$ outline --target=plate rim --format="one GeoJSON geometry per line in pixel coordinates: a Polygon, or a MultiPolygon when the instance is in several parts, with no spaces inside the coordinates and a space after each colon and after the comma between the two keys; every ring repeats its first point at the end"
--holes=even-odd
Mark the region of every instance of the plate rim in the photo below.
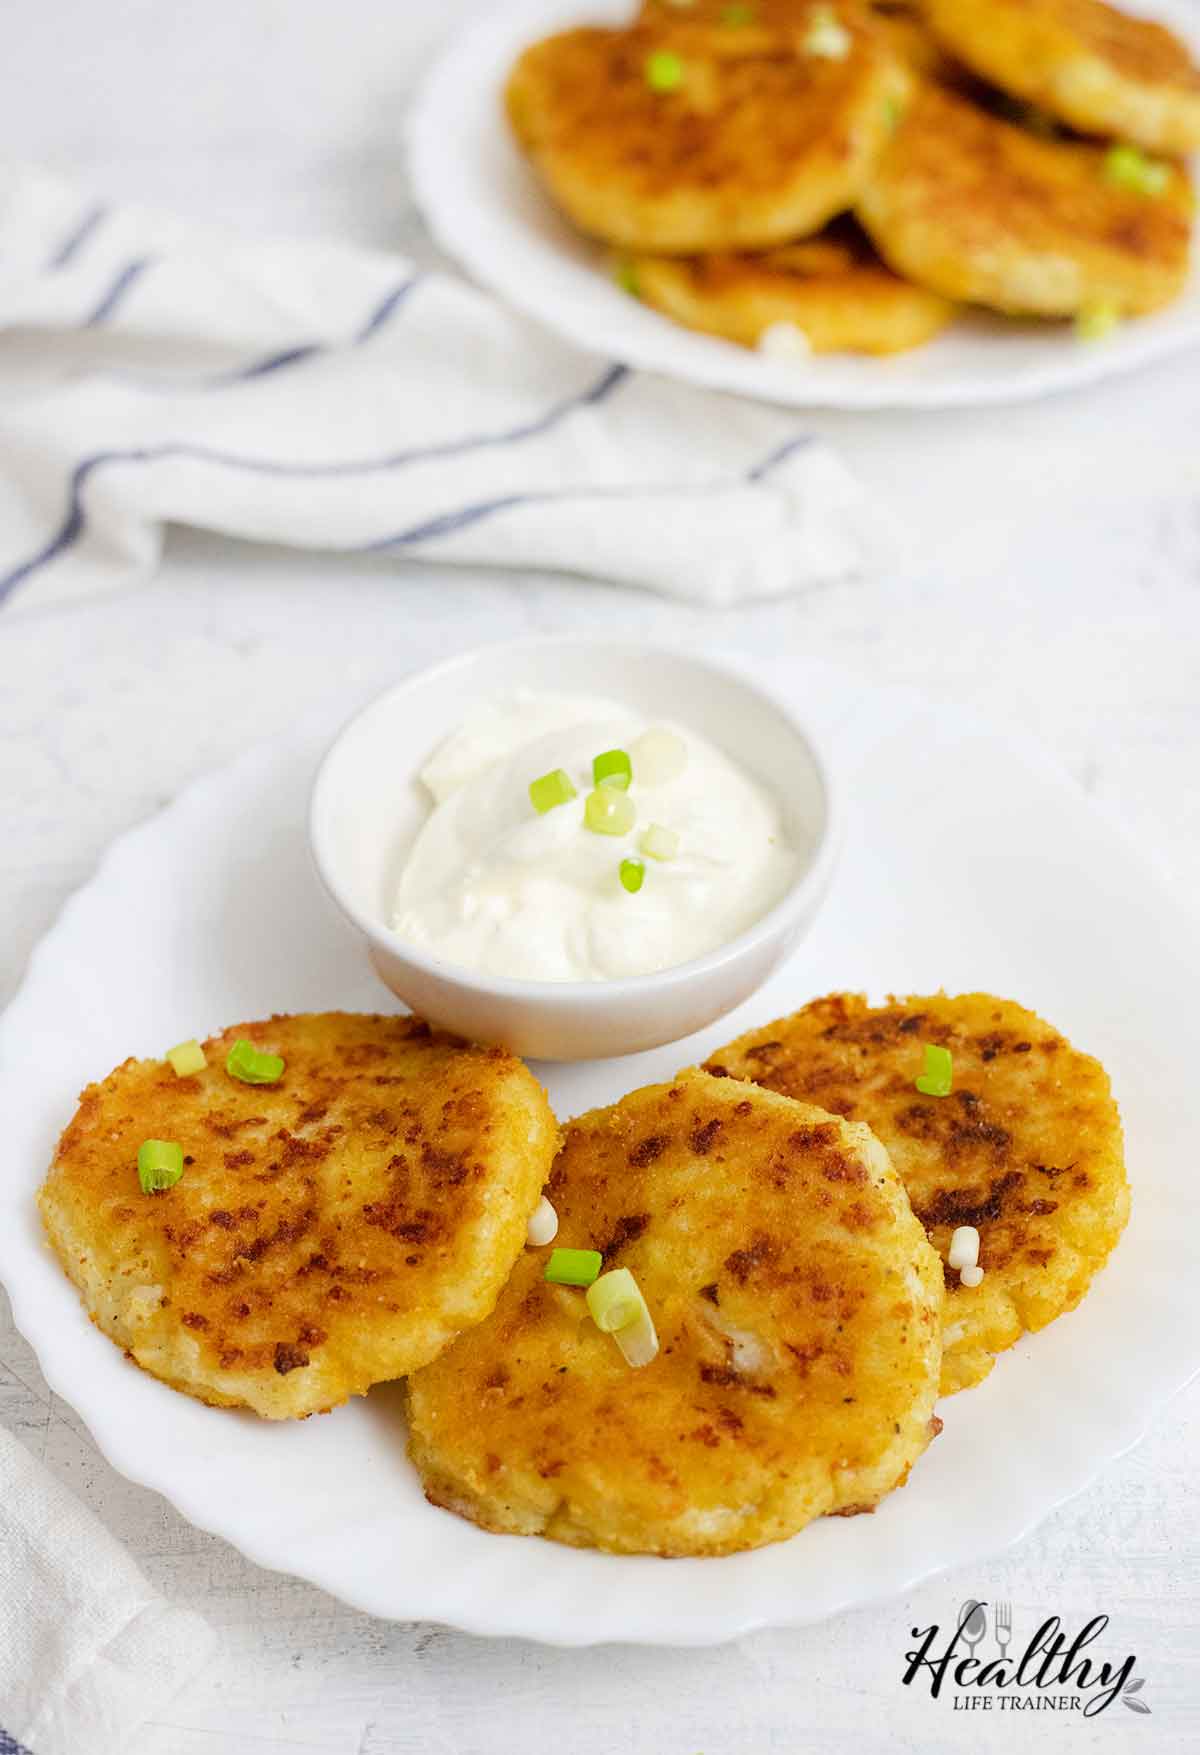
{"type": "MultiPolygon", "coordinates": [[[[1153,318],[1169,314],[1170,305],[1098,346],[1078,349],[1065,336],[1061,361],[1013,372],[1000,359],[985,372],[974,372],[962,381],[921,382],[886,377],[887,368],[909,356],[867,362],[881,367],[878,382],[783,382],[772,388],[742,382],[747,350],[715,338],[681,331],[698,349],[687,371],[665,359],[650,330],[616,337],[606,332],[586,334],[559,300],[540,296],[534,278],[510,267],[502,249],[487,247],[468,207],[456,216],[441,198],[439,160],[444,159],[448,117],[462,110],[454,101],[463,65],[472,65],[480,43],[494,39],[511,47],[510,34],[521,20],[550,22],[547,15],[577,9],[581,23],[590,17],[587,0],[504,0],[480,13],[432,60],[415,89],[402,132],[412,196],[436,244],[476,281],[509,306],[584,352],[678,381],[774,406],[855,412],[911,410],[921,412],[1016,405],[1117,379],[1200,344],[1200,305],[1190,323],[1183,315],[1175,326],[1157,327],[1153,318]]],[[[1200,17],[1181,0],[1121,0],[1130,11],[1162,18],[1200,54],[1200,17]]],[[[1200,301],[1200,245],[1192,244],[1192,287],[1200,301]]],[[[834,353],[817,364],[854,359],[834,353]]],[[[654,313],[659,322],[678,332],[680,327],[654,313]]]]}
{"type": "MultiPolygon", "coordinates": [[[[229,1542],[263,1569],[299,1578],[362,1611],[382,1619],[429,1621],[485,1637],[523,1637],[561,1648],[623,1643],[680,1648],[714,1647],[763,1628],[814,1625],[850,1610],[893,1600],[957,1566],[983,1560],[1017,1544],[1054,1511],[1083,1492],[1109,1466],[1137,1445],[1173,1399],[1200,1374],[1200,1344],[1182,1375],[1172,1365],[1171,1382],[1129,1412],[1107,1409],[1105,1423],[1112,1436],[1067,1483],[1055,1487],[1030,1511],[1010,1510],[1004,1496],[993,1496],[981,1521],[977,1511],[966,1536],[948,1537],[946,1551],[926,1565],[905,1563],[904,1576],[867,1590],[842,1589],[824,1606],[785,1614],[765,1607],[739,1612],[736,1595],[728,1598],[719,1625],[689,1623],[662,1632],[598,1630],[594,1614],[550,1628],[517,1592],[516,1613],[498,1614],[493,1597],[462,1594],[451,1609],[433,1607],[407,1581],[397,1596],[394,1575],[386,1607],[364,1586],[350,1584],[325,1562],[280,1555],[239,1527],[234,1534],[195,1491],[196,1475],[182,1482],[142,1460],[133,1431],[92,1419],[79,1382],[70,1379],[70,1342],[55,1347],[53,1332],[38,1334],[34,1313],[36,1286],[19,1271],[24,1244],[16,1228],[0,1227],[0,1275],[12,1301],[14,1323],[33,1350],[48,1387],[74,1409],[109,1465],[131,1482],[162,1494],[193,1526],[229,1542]]],[[[0,1086],[18,1058],[11,1041],[28,997],[77,915],[123,861],[136,857],[140,844],[153,841],[164,825],[202,810],[207,799],[302,750],[347,716],[342,696],[181,788],[166,806],[120,833],[110,842],[89,878],[68,897],[52,924],[35,945],[19,987],[0,1016],[0,1086]]],[[[1030,736],[1003,732],[1004,738],[1051,779],[1071,785],[1081,809],[1124,841],[1128,852],[1145,870],[1148,882],[1188,919],[1193,918],[1182,897],[1143,856],[1131,831],[1076,788],[1059,762],[1030,736]]],[[[790,669],[844,679],[909,709],[998,737],[998,727],[969,707],[936,702],[903,685],[869,683],[848,668],[821,660],[789,659],[790,669]]],[[[32,1193],[17,1177],[11,1202],[0,1198],[0,1206],[23,1207],[32,1193]]],[[[604,1557],[618,1566],[638,1557],[604,1557]]],[[[648,1559],[651,1566],[689,1564],[648,1559]]],[[[489,1538],[518,1544],[522,1538],[489,1538]]]]}

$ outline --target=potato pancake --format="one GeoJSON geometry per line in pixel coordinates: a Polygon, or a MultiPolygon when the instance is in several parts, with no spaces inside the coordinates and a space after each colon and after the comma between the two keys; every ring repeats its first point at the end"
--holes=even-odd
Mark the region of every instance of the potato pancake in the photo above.
{"type": "Polygon", "coordinates": [[[425,1364],[462,1331],[487,1316],[517,1255],[552,1161],[558,1131],[543,1091],[522,1063],[505,1051],[470,1046],[413,1018],[334,1013],[279,1018],[235,1026],[204,1043],[208,1066],[181,1079],[166,1061],[128,1061],[83,1093],[38,1198],[49,1238],[94,1321],[143,1368],[174,1387],[215,1406],[245,1406],[268,1418],[303,1417],[425,1364]],[[177,1142],[184,1154],[184,1175],[163,1192],[143,1194],[137,1168],[139,1146],[147,1139],[177,1142]],[[285,1060],[275,1084],[245,1084],[226,1073],[226,1056],[238,1037],[285,1060]]]}
{"type": "Polygon", "coordinates": [[[907,76],[872,28],[847,12],[845,28],[851,48],[842,60],[793,51],[766,32],[693,28],[690,35],[644,27],[628,30],[578,29],[538,42],[521,55],[507,83],[507,110],[516,135],[554,199],[584,232],[619,246],[667,254],[766,247],[813,232],[853,204],[890,127],[895,100],[907,87],[907,76]]]}
{"type": "Polygon", "coordinates": [[[942,1393],[972,1386],[988,1374],[997,1353],[1077,1305],[1115,1245],[1128,1218],[1129,1199],[1118,1110],[1104,1069],[1033,1013],[987,994],[911,998],[872,1008],[862,996],[837,994],[813,1002],[794,1015],[744,1036],[712,1055],[707,1068],[800,1099],[869,1125],[883,1143],[935,1248],[944,1261],[956,1226],[978,1229],[983,1283],[970,1289],[947,1267],[942,1393]],[[947,1097],[923,1096],[915,1087],[926,1043],[945,1047],[952,1056],[953,1088],[947,1097]]]}
{"type": "Polygon", "coordinates": [[[928,23],[940,41],[978,74],[1013,95],[1028,100],[1081,132],[1115,136],[1157,151],[1180,154],[1200,148],[1200,74],[1185,44],[1163,25],[1129,15],[1097,0],[927,0],[928,23]]]}
{"type": "Polygon", "coordinates": [[[915,73],[927,78],[957,83],[964,77],[964,69],[950,57],[928,27],[924,0],[869,0],[868,12],[873,24],[899,59],[915,73]]]}
{"type": "Polygon", "coordinates": [[[773,325],[782,323],[800,331],[813,352],[847,351],[881,355],[898,352],[927,342],[954,318],[954,304],[891,273],[863,240],[841,225],[819,237],[758,254],[716,254],[684,259],[635,254],[626,260],[640,299],[686,327],[755,348],[773,325]]]}
{"type": "Polygon", "coordinates": [[[1014,314],[1069,316],[1100,303],[1127,315],[1163,306],[1180,291],[1186,277],[1193,202],[1189,180],[1181,167],[1169,166],[1164,191],[1151,197],[1117,185],[1106,174],[1104,147],[1042,137],[982,109],[960,95],[926,83],[910,103],[857,204],[857,214],[886,262],[897,272],[950,298],[973,302],[1014,314]]]}
{"type": "Polygon", "coordinates": [[[814,1108],[693,1070],[570,1123],[547,1190],[561,1221],[555,1246],[601,1250],[605,1266],[632,1270],[657,1327],[661,1350],[637,1370],[590,1318],[583,1291],[546,1283],[547,1249],[527,1250],[490,1318],[409,1382],[410,1451],[431,1500],[489,1528],[623,1553],[723,1554],[787,1538],[817,1516],[870,1509],[904,1478],[931,1438],[940,1356],[941,1271],[884,1152],[869,1131],[814,1108]]]}

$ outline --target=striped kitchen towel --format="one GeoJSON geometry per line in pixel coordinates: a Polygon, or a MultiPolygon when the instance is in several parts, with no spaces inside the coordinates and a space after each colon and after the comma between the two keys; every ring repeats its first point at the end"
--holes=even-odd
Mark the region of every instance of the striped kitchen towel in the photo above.
{"type": "Polygon", "coordinates": [[[124,586],[154,571],[166,524],[177,521],[240,537],[349,553],[585,573],[712,605],[776,596],[852,574],[863,566],[868,525],[861,491],[834,454],[790,413],[640,373],[576,349],[448,274],[417,272],[401,258],[328,243],[239,238],[143,209],[104,206],[37,170],[0,170],[0,603],[31,606],[124,586]]]}

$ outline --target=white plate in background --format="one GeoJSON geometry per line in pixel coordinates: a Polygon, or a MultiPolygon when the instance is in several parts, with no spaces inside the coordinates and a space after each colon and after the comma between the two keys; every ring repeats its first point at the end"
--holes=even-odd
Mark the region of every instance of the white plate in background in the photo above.
{"type": "Polygon", "coordinates": [[[1193,1290],[1200,1273],[1200,1186],[1194,1173],[1200,1091],[1195,1075],[1195,993],[1200,990],[1200,929],[1118,831],[1045,758],[969,717],[822,667],[797,662],[753,665],[752,674],[794,695],[840,757],[851,809],[842,866],[809,940],[743,1010],[688,1041],[625,1060],[539,1068],[562,1118],[694,1062],[735,1034],[835,987],[904,992],[985,988],[1029,1003],[1109,1066],[1126,1125],[1134,1211],[1123,1241],[1080,1309],[1003,1355],[983,1386],[940,1403],[945,1431],[873,1517],[819,1521],[787,1543],[723,1559],[620,1558],[484,1531],[426,1504],[405,1455],[400,1392],[386,1385],[326,1416],[283,1425],[201,1405],[146,1376],[91,1324],[41,1234],[33,1196],[80,1088],[126,1057],[277,1010],[392,1008],[357,939],[325,899],[308,859],[305,818],[310,778],[336,719],[297,729],[189,788],[170,807],[119,840],[37,949],[24,984],[0,1023],[0,1100],[6,1147],[0,1173],[0,1275],[51,1388],[77,1409],[109,1462],[263,1565],[303,1577],[376,1616],[441,1621],[470,1631],[570,1644],[610,1641],[706,1645],[764,1626],[806,1622],[907,1589],[938,1570],[981,1559],[1014,1540],[1140,1437],[1156,1410],[1200,1368],[1193,1290]]]}
{"type": "MultiPolygon", "coordinates": [[[[1160,312],[1128,322],[1101,343],[1079,343],[1070,324],[1024,323],[972,311],[923,348],[885,359],[833,354],[797,363],[767,358],[732,343],[689,331],[624,294],[611,280],[603,248],[584,239],[556,209],[511,137],[501,106],[505,79],[520,50],[540,37],[580,24],[624,25],[635,12],[635,0],[495,0],[452,43],[430,73],[409,115],[409,164],[415,197],[435,238],[470,274],[513,306],[589,351],[681,379],[782,404],[850,408],[969,406],[1013,401],[1098,381],[1200,342],[1200,253],[1181,298],[1160,312]]],[[[1161,18],[1200,52],[1200,8],[1183,0],[1134,0],[1124,9],[1161,18]]]]}

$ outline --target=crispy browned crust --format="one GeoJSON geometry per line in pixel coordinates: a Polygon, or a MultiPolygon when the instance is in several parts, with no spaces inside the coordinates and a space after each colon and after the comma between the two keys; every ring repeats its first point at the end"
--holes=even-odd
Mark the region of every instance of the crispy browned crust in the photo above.
{"type": "Polygon", "coordinates": [[[1080,130],[1128,139],[1156,151],[1183,153],[1200,147],[1200,74],[1186,45],[1171,30],[1152,20],[1134,17],[1098,0],[928,0],[928,22],[942,43],[980,75],[1080,130]]]}
{"type": "Polygon", "coordinates": [[[1138,314],[1166,303],[1180,291],[1187,274],[1193,203],[1187,173],[1174,166],[1167,190],[1155,198],[1115,186],[1104,174],[1104,147],[1042,137],[991,114],[960,94],[925,83],[907,108],[891,141],[876,163],[856,210],[882,256],[898,272],[949,297],[1019,314],[1069,316],[1093,302],[1110,302],[1121,312],[1138,314]]]}
{"type": "Polygon", "coordinates": [[[814,352],[849,351],[887,355],[924,344],[952,320],[956,308],[950,301],[901,279],[884,266],[864,240],[847,225],[839,225],[813,239],[758,254],[717,254],[691,258],[668,258],[636,255],[629,259],[639,296],[648,304],[687,327],[753,347],[772,324],[786,322],[802,330],[814,352]]]}
{"type": "Polygon", "coordinates": [[[868,1124],[886,1146],[918,1216],[944,1261],[954,1227],[970,1224],[980,1231],[984,1283],[976,1289],[960,1287],[957,1273],[948,1270],[942,1392],[969,1386],[990,1371],[995,1353],[1077,1305],[1118,1239],[1130,1209],[1119,1114],[1104,1069],[1033,1013],[987,994],[919,997],[872,1007],[859,995],[834,994],[720,1049],[707,1064],[710,1072],[742,1078],[868,1124]],[[953,1092],[948,1098],[925,1097],[915,1089],[926,1043],[943,1044],[953,1055],[953,1092]]]}
{"type": "Polygon", "coordinates": [[[508,82],[506,108],[515,134],[558,204],[583,231],[622,247],[675,255],[713,249],[760,248],[810,233],[853,203],[890,125],[890,101],[904,87],[905,75],[874,30],[847,16],[854,46],[844,62],[798,54],[766,33],[712,30],[692,25],[669,31],[646,27],[629,30],[577,29],[535,44],[521,55],[508,82]],[[684,79],[676,90],[656,93],[645,78],[648,56],[666,49],[680,57],[684,79]]]}
{"type": "Polygon", "coordinates": [[[900,1481],[929,1441],[938,1370],[942,1275],[878,1141],[822,1111],[694,1071],[570,1123],[547,1190],[561,1220],[556,1246],[600,1249],[606,1264],[632,1270],[656,1321],[662,1350],[649,1366],[634,1370],[589,1318],[583,1292],[545,1283],[546,1250],[526,1251],[490,1319],[409,1381],[411,1451],[431,1499],[485,1526],[622,1552],[720,1554],[788,1537],[816,1515],[873,1505],[900,1481]]]}
{"type": "Polygon", "coordinates": [[[268,1417],[298,1416],[324,1409],[423,1363],[465,1327],[487,1314],[517,1253],[552,1157],[557,1131],[544,1094],[522,1063],[501,1050],[472,1047],[415,1019],[330,1013],[239,1024],[205,1043],[209,1066],[196,1077],[179,1079],[167,1062],[130,1060],[84,1092],[38,1199],[50,1238],[97,1324],[149,1372],[213,1405],[245,1405],[268,1417]],[[142,1195],[136,1171],[137,1148],[146,1137],[174,1140],[185,1152],[185,1174],[172,1190],[142,1195]],[[275,1087],[241,1084],[223,1070],[228,1049],[240,1035],[285,1058],[285,1072],[275,1087]]]}

